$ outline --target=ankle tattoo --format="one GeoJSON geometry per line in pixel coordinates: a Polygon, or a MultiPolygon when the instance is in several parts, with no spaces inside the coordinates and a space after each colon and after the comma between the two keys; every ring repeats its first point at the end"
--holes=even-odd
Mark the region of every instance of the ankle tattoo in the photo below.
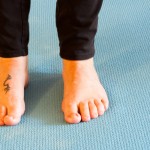
{"type": "Polygon", "coordinates": [[[7,78],[6,79],[3,84],[3,85],[5,88],[4,87],[5,95],[10,89],[10,88],[9,84],[6,84],[7,81],[11,79],[12,79],[11,75],[8,74],[7,78]]]}

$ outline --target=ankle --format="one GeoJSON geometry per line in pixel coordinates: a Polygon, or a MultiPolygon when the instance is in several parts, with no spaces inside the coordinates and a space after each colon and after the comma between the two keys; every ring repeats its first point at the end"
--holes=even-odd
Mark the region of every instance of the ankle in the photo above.
{"type": "Polygon", "coordinates": [[[93,56],[92,58],[85,60],[70,60],[62,59],[63,63],[63,70],[66,70],[72,68],[77,69],[81,69],[82,67],[86,68],[84,67],[89,67],[94,65],[93,56]]]}

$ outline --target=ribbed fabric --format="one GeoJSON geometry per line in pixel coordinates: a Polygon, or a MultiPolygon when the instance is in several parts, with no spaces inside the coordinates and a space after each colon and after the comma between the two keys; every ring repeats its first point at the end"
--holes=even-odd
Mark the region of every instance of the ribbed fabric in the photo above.
{"type": "Polygon", "coordinates": [[[31,0],[30,25],[29,63],[30,80],[30,84],[25,93],[26,108],[26,112],[21,121],[17,126],[11,127],[0,127],[0,150],[149,150],[150,146],[150,61],[150,10],[149,12],[150,0],[145,0],[141,1],[137,0],[128,0],[124,1],[120,0],[105,0],[102,7],[100,15],[98,32],[95,41],[96,52],[95,55],[95,65],[102,83],[107,91],[110,103],[110,106],[108,110],[103,116],[86,123],[81,123],[74,125],[65,124],[61,110],[61,102],[63,95],[63,81],[61,75],[61,59],[59,55],[59,50],[57,34],[55,24],[55,0],[47,0],[43,1],[39,0],[31,0]]]}

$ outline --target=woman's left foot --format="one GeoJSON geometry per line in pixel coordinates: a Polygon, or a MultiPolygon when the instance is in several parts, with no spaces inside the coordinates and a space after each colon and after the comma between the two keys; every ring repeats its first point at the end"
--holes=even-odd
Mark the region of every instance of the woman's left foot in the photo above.
{"type": "Polygon", "coordinates": [[[103,87],[100,82],[94,66],[93,58],[91,58],[91,59],[78,61],[70,60],[63,59],[63,72],[62,72],[64,83],[64,95],[62,103],[62,110],[64,113],[64,117],[67,123],[79,123],[81,120],[85,122],[90,121],[88,120],[96,118],[99,116],[104,114],[104,113],[108,108],[109,103],[108,100],[107,95],[103,87]]]}

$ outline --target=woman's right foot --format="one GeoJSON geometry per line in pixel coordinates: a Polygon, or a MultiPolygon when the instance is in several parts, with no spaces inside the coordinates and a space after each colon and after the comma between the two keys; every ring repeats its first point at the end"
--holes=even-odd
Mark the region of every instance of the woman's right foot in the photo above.
{"type": "Polygon", "coordinates": [[[29,78],[28,77],[28,56],[20,56],[22,57],[4,58],[0,57],[0,126],[6,125],[10,125],[10,126],[18,124],[20,122],[21,118],[25,111],[24,94],[24,88],[26,88],[27,87],[29,78]]]}

